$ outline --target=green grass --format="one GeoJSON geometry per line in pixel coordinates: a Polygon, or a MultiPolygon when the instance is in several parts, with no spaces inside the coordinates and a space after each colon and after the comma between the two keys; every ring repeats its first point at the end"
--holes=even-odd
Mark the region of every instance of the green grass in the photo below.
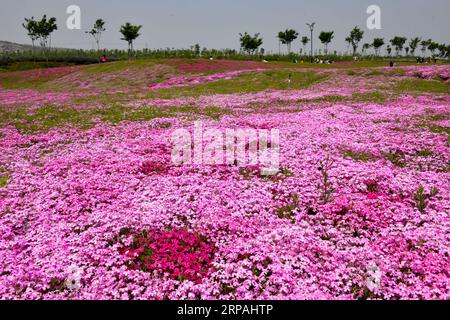
{"type": "Polygon", "coordinates": [[[52,88],[47,84],[51,81],[56,79],[62,75],[55,76],[51,76],[36,78],[32,79],[26,78],[17,73],[6,73],[4,74],[0,74],[0,86],[5,89],[23,89],[44,90],[48,90],[56,88],[52,88]]]}
{"type": "Polygon", "coordinates": [[[24,109],[18,109],[12,112],[9,112],[5,109],[0,110],[0,123],[6,123],[13,124],[18,130],[26,132],[46,131],[52,128],[69,124],[78,125],[82,128],[86,121],[86,120],[81,111],[70,108],[65,108],[63,109],[48,105],[49,106],[44,106],[35,111],[28,111],[24,109]]]}
{"type": "Polygon", "coordinates": [[[386,70],[382,70],[378,69],[372,70],[368,72],[364,73],[364,76],[382,76],[380,75],[387,76],[400,76],[405,74],[407,72],[403,69],[399,69],[395,68],[396,69],[386,70]]]}
{"type": "Polygon", "coordinates": [[[9,65],[0,67],[0,72],[6,72],[23,71],[37,69],[41,69],[57,67],[71,66],[75,65],[73,63],[57,62],[49,62],[48,64],[45,62],[21,61],[23,62],[16,62],[9,65]]]}
{"type": "Polygon", "coordinates": [[[424,128],[430,131],[431,132],[439,134],[446,134],[447,136],[447,141],[449,145],[450,143],[450,127],[445,127],[434,123],[431,121],[438,121],[445,120],[449,119],[450,114],[447,112],[439,114],[429,114],[433,112],[430,110],[425,110],[428,115],[417,117],[415,118],[421,121],[417,125],[416,123],[416,127],[420,128],[424,128]]]}
{"type": "Polygon", "coordinates": [[[399,150],[394,151],[396,152],[392,152],[386,153],[384,155],[386,160],[387,160],[397,167],[404,168],[406,165],[405,156],[403,152],[399,150]]]}
{"type": "Polygon", "coordinates": [[[103,109],[99,109],[89,112],[93,117],[97,116],[103,121],[109,122],[113,124],[117,124],[123,121],[149,121],[153,119],[158,118],[170,117],[172,115],[170,113],[159,108],[153,107],[142,107],[138,109],[131,109],[128,107],[118,105],[110,107],[103,109]]]}
{"type": "Polygon", "coordinates": [[[59,108],[51,105],[46,105],[33,112],[22,109],[11,112],[0,109],[0,124],[9,124],[13,125],[22,132],[26,133],[45,132],[53,128],[71,126],[83,129],[88,129],[100,121],[116,124],[125,121],[136,121],[138,122],[149,121],[156,118],[168,118],[182,116],[195,117],[208,117],[214,120],[219,120],[222,115],[231,113],[229,110],[221,109],[213,106],[204,108],[198,108],[194,106],[177,106],[165,108],[161,108],[154,106],[144,106],[137,108],[132,108],[121,105],[114,105],[102,108],[77,110],[70,107],[63,107],[59,108]]]}
{"type": "Polygon", "coordinates": [[[372,92],[358,93],[353,93],[351,97],[335,95],[326,96],[314,99],[308,100],[303,100],[306,102],[318,103],[325,102],[337,103],[340,102],[354,102],[356,103],[361,102],[365,102],[384,103],[388,100],[387,93],[377,91],[372,92]]]}
{"type": "Polygon", "coordinates": [[[382,104],[382,103],[386,102],[387,98],[386,99],[386,94],[378,91],[372,91],[374,92],[358,93],[353,93],[352,96],[352,100],[356,102],[370,102],[382,104]]]}
{"type": "MultiPolygon", "coordinates": [[[[274,66],[296,68],[310,68],[333,69],[353,69],[370,68],[385,67],[389,66],[389,61],[379,60],[370,60],[350,61],[346,61],[338,62],[331,64],[322,64],[310,63],[307,57],[302,64],[300,59],[300,62],[296,64],[289,61],[273,61],[269,63],[270,66],[274,66]]],[[[397,66],[407,66],[414,65],[417,63],[414,61],[396,61],[397,66]]],[[[396,68],[392,70],[397,70],[396,68]]]]}
{"type": "MultiPolygon", "coordinates": [[[[369,92],[365,93],[355,93],[349,97],[345,96],[333,95],[310,99],[303,99],[295,100],[295,103],[299,104],[330,103],[344,103],[342,102],[353,103],[368,102],[383,103],[387,101],[388,97],[386,93],[378,92],[369,92]]],[[[277,105],[274,103],[250,103],[248,106],[252,107],[260,111],[265,108],[269,108],[270,109],[277,105]]],[[[284,112],[298,112],[298,109],[289,109],[284,112]]],[[[282,109],[278,111],[283,111],[282,109]]]]}
{"type": "Polygon", "coordinates": [[[124,61],[120,61],[108,63],[91,65],[81,67],[79,70],[88,75],[96,75],[100,74],[121,72],[130,68],[147,68],[155,66],[157,64],[157,60],[126,60],[124,61]]]}
{"type": "Polygon", "coordinates": [[[373,155],[369,153],[362,152],[358,152],[351,150],[346,150],[344,153],[344,158],[350,158],[356,161],[363,162],[372,162],[377,160],[377,158],[373,155]]]}
{"type": "Polygon", "coordinates": [[[416,155],[420,157],[429,157],[433,156],[433,152],[430,150],[420,150],[416,152],[416,155]]]}
{"type": "Polygon", "coordinates": [[[431,132],[439,134],[446,134],[447,136],[447,141],[450,145],[450,129],[449,127],[445,127],[433,124],[427,124],[425,125],[431,132]]]}
{"type": "Polygon", "coordinates": [[[450,112],[438,113],[434,113],[434,110],[430,109],[425,110],[425,111],[427,115],[426,116],[424,119],[428,121],[438,121],[449,120],[450,118],[450,112]]]}
{"type": "Polygon", "coordinates": [[[183,96],[188,97],[195,97],[204,95],[223,94],[248,93],[262,91],[271,89],[274,90],[280,90],[301,89],[306,88],[315,83],[324,79],[324,76],[311,71],[299,72],[294,72],[286,70],[269,70],[271,71],[257,72],[242,75],[233,79],[223,80],[192,86],[176,88],[171,88],[148,92],[148,97],[157,98],[171,98],[183,96]],[[289,74],[291,74],[291,84],[288,83],[289,74]]]}
{"type": "Polygon", "coordinates": [[[7,186],[9,179],[7,175],[0,175],[0,188],[5,188],[7,186]]]}
{"type": "Polygon", "coordinates": [[[397,92],[403,93],[408,92],[419,92],[441,94],[450,94],[450,85],[442,81],[430,80],[413,79],[409,79],[400,81],[394,89],[397,92]]]}

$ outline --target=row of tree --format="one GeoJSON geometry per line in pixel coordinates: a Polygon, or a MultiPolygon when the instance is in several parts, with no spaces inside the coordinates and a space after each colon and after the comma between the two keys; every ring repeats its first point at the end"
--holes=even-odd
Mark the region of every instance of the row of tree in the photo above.
{"type": "MultiPolygon", "coordinates": [[[[396,36],[390,40],[386,47],[386,50],[390,56],[394,48],[397,56],[399,56],[405,51],[406,55],[414,56],[417,49],[420,44],[422,53],[424,56],[429,49],[433,57],[449,57],[450,53],[450,45],[436,43],[432,39],[424,40],[418,37],[413,38],[407,43],[408,39],[406,37],[396,36]]],[[[263,40],[258,33],[252,36],[247,33],[240,34],[241,49],[247,53],[252,54],[258,51],[259,47],[263,44],[263,40]]],[[[364,32],[358,27],[354,27],[345,39],[349,47],[352,47],[354,56],[357,55],[359,46],[364,36],[364,32]]],[[[292,43],[299,38],[299,34],[294,28],[279,32],[277,36],[280,44],[286,45],[288,53],[291,54],[292,43]]],[[[375,38],[372,43],[364,43],[362,47],[362,54],[366,53],[368,49],[373,48],[376,56],[378,56],[381,49],[386,43],[384,38],[375,38]]],[[[325,55],[328,55],[328,46],[334,38],[334,31],[321,31],[318,38],[324,46],[325,55]]],[[[310,37],[304,36],[300,38],[303,46],[303,52],[306,53],[306,47],[311,40],[310,37]]]]}
{"type": "MultiPolygon", "coordinates": [[[[433,41],[431,39],[423,40],[417,37],[410,39],[409,44],[407,37],[396,36],[386,45],[386,50],[390,56],[394,48],[398,57],[405,51],[407,55],[414,56],[419,44],[423,55],[429,50],[433,57],[449,57],[450,53],[450,45],[440,44],[433,41]]],[[[35,20],[34,17],[26,18],[23,26],[27,31],[28,35],[31,39],[34,53],[35,47],[37,40],[45,53],[51,48],[51,34],[58,29],[55,17],[49,18],[45,15],[39,20],[35,20]]],[[[263,40],[258,33],[251,35],[246,32],[240,35],[240,44],[243,51],[249,54],[254,54],[258,52],[264,54],[264,49],[259,50],[263,43],[263,40]]],[[[140,35],[141,25],[133,25],[127,22],[126,24],[122,25],[119,31],[123,36],[121,39],[127,42],[129,56],[134,53],[133,43],[140,35]]],[[[364,36],[364,31],[356,26],[350,32],[349,36],[344,39],[350,48],[352,47],[354,56],[358,54],[358,48],[364,36]]],[[[299,33],[293,29],[287,29],[284,31],[280,31],[277,36],[280,44],[286,45],[289,55],[292,50],[292,45],[299,37],[299,33]]],[[[92,29],[86,33],[92,36],[97,46],[97,49],[100,53],[102,33],[106,31],[104,19],[97,19],[92,29]]],[[[366,53],[370,48],[373,48],[376,56],[380,55],[380,50],[386,43],[383,38],[375,38],[372,43],[364,43],[362,47],[362,54],[366,53]]],[[[334,38],[334,31],[321,31],[318,38],[324,46],[325,55],[328,55],[328,47],[334,38]]],[[[300,41],[303,46],[302,51],[306,54],[306,47],[311,41],[311,49],[310,54],[313,55],[313,48],[312,37],[303,36],[300,41]]],[[[312,35],[315,24],[308,24],[312,35]]]]}
{"type": "Polygon", "coordinates": [[[29,19],[25,18],[25,23],[24,21],[23,26],[27,31],[29,36],[32,42],[33,50],[33,54],[35,50],[35,44],[37,40],[45,53],[51,46],[51,34],[58,29],[56,22],[56,18],[53,17],[48,19],[46,15],[44,15],[41,20],[35,20],[33,16],[29,19]]]}
{"type": "MultiPolygon", "coordinates": [[[[25,18],[25,22],[21,25],[26,29],[28,36],[31,38],[34,54],[36,41],[38,41],[45,54],[51,49],[51,34],[58,29],[55,17],[49,18],[45,15],[39,20],[37,20],[33,17],[29,18],[25,18]]],[[[128,43],[128,51],[131,56],[133,50],[133,43],[140,35],[141,25],[133,25],[127,22],[126,24],[122,25],[119,31],[124,37],[120,38],[128,43]]],[[[97,19],[93,27],[90,31],[86,31],[86,33],[91,35],[96,43],[98,52],[100,50],[100,45],[102,34],[106,31],[104,19],[97,19]]]]}

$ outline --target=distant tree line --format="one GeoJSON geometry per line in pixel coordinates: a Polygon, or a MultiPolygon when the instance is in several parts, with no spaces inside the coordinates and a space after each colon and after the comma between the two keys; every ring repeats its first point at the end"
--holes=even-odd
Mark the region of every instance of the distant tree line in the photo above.
{"type": "MultiPolygon", "coordinates": [[[[408,39],[406,37],[396,36],[389,40],[386,50],[390,57],[392,53],[392,49],[394,49],[397,57],[402,56],[403,52],[408,56],[415,56],[418,46],[421,46],[422,55],[425,55],[427,50],[431,53],[432,57],[448,58],[450,55],[450,45],[436,43],[432,39],[424,40],[418,37],[413,38],[407,43],[408,39]]],[[[240,40],[241,48],[244,52],[253,53],[257,52],[259,47],[263,44],[263,40],[258,33],[252,36],[247,33],[240,34],[240,40]]],[[[352,48],[353,56],[358,55],[358,49],[364,36],[364,32],[359,27],[355,26],[345,40],[350,48],[352,48]]],[[[279,32],[277,36],[280,44],[286,45],[288,54],[292,53],[292,43],[298,38],[299,34],[295,29],[288,29],[279,32]]],[[[362,46],[362,54],[367,54],[368,49],[373,48],[375,56],[379,56],[381,48],[386,45],[385,38],[376,38],[370,43],[364,43],[362,46]]],[[[328,56],[328,47],[335,37],[334,31],[321,31],[318,38],[324,46],[324,54],[328,56]]],[[[304,49],[300,49],[300,53],[307,54],[306,47],[311,40],[309,36],[303,36],[300,41],[304,49]]]]}
{"type": "MultiPolygon", "coordinates": [[[[408,56],[415,56],[419,47],[423,56],[429,51],[434,58],[450,58],[450,45],[440,44],[430,39],[424,40],[418,37],[413,38],[408,41],[407,37],[396,36],[386,42],[384,38],[376,38],[370,43],[363,43],[361,53],[363,55],[368,55],[369,49],[373,48],[374,56],[379,57],[383,46],[390,57],[395,50],[395,55],[400,58],[404,53],[408,56]]],[[[58,28],[55,18],[44,15],[39,21],[34,18],[25,18],[23,25],[32,43],[32,52],[35,57],[36,42],[40,45],[41,51],[47,59],[51,50],[51,36],[58,28]]],[[[252,35],[247,32],[239,34],[241,52],[222,50],[220,55],[238,55],[242,54],[251,55],[266,55],[265,50],[261,48],[264,39],[257,33],[252,35]]],[[[127,57],[137,56],[134,48],[134,42],[141,34],[142,26],[127,22],[120,27],[121,40],[126,41],[128,46],[127,57]]],[[[286,46],[288,55],[293,55],[292,45],[299,37],[300,33],[293,29],[288,29],[278,32],[277,37],[280,45],[279,56],[281,56],[281,44],[286,46]]],[[[344,40],[351,47],[353,56],[359,55],[358,50],[364,37],[364,31],[355,26],[344,40]]],[[[106,29],[104,19],[97,19],[90,31],[85,32],[95,40],[97,48],[97,56],[101,55],[101,38],[106,29]]],[[[329,53],[329,47],[335,38],[335,31],[320,31],[318,38],[324,47],[324,55],[337,55],[336,51],[329,53]]],[[[301,48],[298,55],[308,55],[307,45],[311,44],[310,56],[323,54],[320,49],[313,52],[312,36],[302,36],[300,40],[301,48]]],[[[190,48],[196,56],[215,55],[220,51],[209,51],[205,48],[201,49],[199,44],[190,48]]],[[[312,35],[315,23],[308,24],[312,35]]],[[[163,52],[173,51],[171,48],[163,52]]]]}

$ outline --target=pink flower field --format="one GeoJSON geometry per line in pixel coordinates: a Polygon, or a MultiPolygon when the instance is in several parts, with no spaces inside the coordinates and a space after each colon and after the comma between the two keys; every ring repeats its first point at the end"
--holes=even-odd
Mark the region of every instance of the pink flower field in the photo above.
{"type": "MultiPolygon", "coordinates": [[[[450,65],[383,67],[339,67],[319,68],[274,64],[197,61],[125,62],[33,72],[0,72],[0,299],[133,299],[172,300],[261,299],[450,299],[450,65]],[[265,177],[259,164],[173,164],[173,132],[180,129],[193,133],[194,124],[200,121],[205,129],[279,129],[279,167],[275,175],[265,177]]],[[[272,148],[274,140],[265,141],[272,148]]]]}

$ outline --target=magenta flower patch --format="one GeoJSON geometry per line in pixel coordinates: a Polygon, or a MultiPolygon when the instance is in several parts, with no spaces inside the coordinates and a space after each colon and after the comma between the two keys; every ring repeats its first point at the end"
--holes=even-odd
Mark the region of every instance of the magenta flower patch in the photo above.
{"type": "Polygon", "coordinates": [[[120,249],[120,253],[129,258],[128,266],[134,270],[140,270],[146,272],[151,272],[155,271],[169,275],[172,279],[181,281],[185,280],[189,280],[196,283],[201,283],[202,279],[208,275],[212,269],[212,262],[214,258],[215,250],[215,246],[208,241],[204,236],[181,229],[174,229],[167,231],[158,231],[154,230],[135,232],[130,231],[128,235],[132,237],[132,244],[124,247],[120,249]]]}
{"type": "Polygon", "coordinates": [[[142,165],[139,171],[145,175],[158,174],[163,174],[167,172],[169,168],[166,164],[161,162],[155,161],[147,161],[142,164],[142,165]]]}

